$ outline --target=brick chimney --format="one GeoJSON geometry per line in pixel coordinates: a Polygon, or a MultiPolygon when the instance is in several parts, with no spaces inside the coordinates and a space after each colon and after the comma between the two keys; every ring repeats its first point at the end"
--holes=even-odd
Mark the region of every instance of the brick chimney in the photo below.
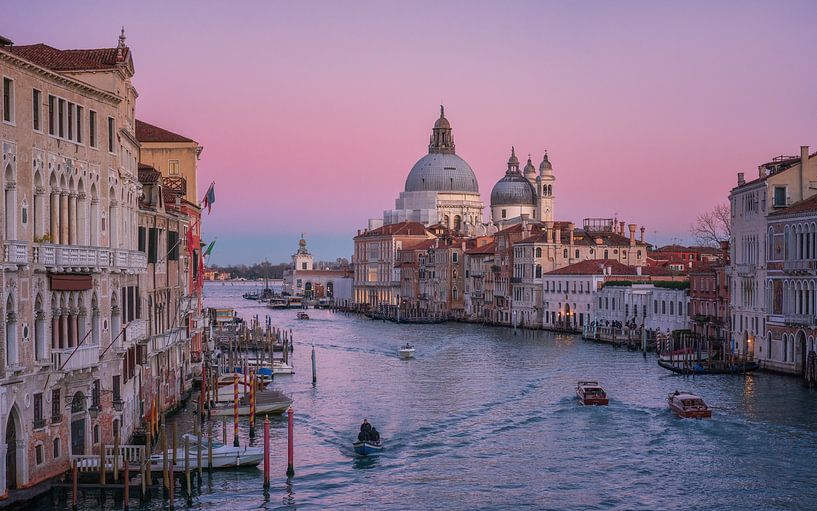
{"type": "Polygon", "coordinates": [[[643,225],[640,229],[640,242],[644,243],[644,238],[645,230],[646,230],[644,226],[643,225]]]}
{"type": "Polygon", "coordinates": [[[636,224],[628,224],[629,234],[629,240],[630,246],[635,246],[636,241],[635,238],[635,234],[637,226],[636,224]]]}
{"type": "Polygon", "coordinates": [[[739,172],[738,174],[737,172],[738,182],[738,186],[741,186],[745,184],[745,175],[743,172],[739,172]]]}
{"type": "Polygon", "coordinates": [[[547,221],[546,223],[545,221],[546,229],[546,243],[553,243],[553,230],[554,222],[552,221],[547,221]]]}
{"type": "Polygon", "coordinates": [[[569,224],[568,222],[569,236],[569,243],[571,246],[574,245],[574,236],[575,224],[571,222],[569,224]]]}
{"type": "Polygon", "coordinates": [[[620,221],[619,224],[619,229],[618,234],[622,235],[623,236],[624,234],[625,221],[620,221]]]}

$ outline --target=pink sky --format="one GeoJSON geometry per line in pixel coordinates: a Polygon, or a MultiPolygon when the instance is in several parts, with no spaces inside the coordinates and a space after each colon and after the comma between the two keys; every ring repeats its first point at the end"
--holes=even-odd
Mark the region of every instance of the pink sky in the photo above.
{"type": "Polygon", "coordinates": [[[588,216],[614,216],[647,227],[647,239],[661,244],[686,238],[695,214],[725,200],[740,170],[752,176],[759,164],[778,154],[799,154],[799,145],[817,146],[817,34],[812,25],[817,9],[815,2],[593,2],[428,2],[230,2],[72,2],[4,1],[1,34],[20,44],[42,42],[61,48],[113,46],[123,24],[136,64],[135,84],[140,94],[136,117],[194,138],[205,147],[199,167],[199,193],[215,179],[218,202],[205,222],[205,236],[219,238],[212,263],[282,261],[295,249],[298,233],[305,230],[314,254],[322,260],[351,255],[354,231],[392,206],[413,163],[427,152],[428,137],[442,100],[453,127],[457,151],[475,169],[486,207],[492,186],[502,176],[511,144],[521,157],[530,152],[537,164],[547,147],[556,177],[556,217],[577,222],[588,216]]]}

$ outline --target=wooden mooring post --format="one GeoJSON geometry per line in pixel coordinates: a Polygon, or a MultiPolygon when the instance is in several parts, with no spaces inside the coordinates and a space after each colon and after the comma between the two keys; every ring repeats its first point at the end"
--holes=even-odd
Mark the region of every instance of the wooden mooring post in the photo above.
{"type": "Polygon", "coordinates": [[[294,412],[292,407],[290,406],[288,410],[288,465],[286,473],[287,477],[294,477],[294,439],[293,435],[294,412]]]}
{"type": "Polygon", "coordinates": [[[78,498],[78,463],[75,458],[72,463],[72,508],[75,509],[77,508],[78,498]]]}

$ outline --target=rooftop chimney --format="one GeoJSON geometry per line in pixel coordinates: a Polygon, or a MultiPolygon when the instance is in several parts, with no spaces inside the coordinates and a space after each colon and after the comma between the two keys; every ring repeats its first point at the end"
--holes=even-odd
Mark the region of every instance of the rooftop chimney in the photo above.
{"type": "Polygon", "coordinates": [[[745,184],[745,180],[744,173],[742,172],[740,172],[737,174],[738,178],[738,186],[741,186],[745,184]]]}
{"type": "Polygon", "coordinates": [[[624,234],[624,229],[625,223],[624,221],[620,221],[619,224],[619,229],[618,233],[623,236],[624,234]]]}
{"type": "Polygon", "coordinates": [[[635,246],[636,241],[635,240],[635,234],[637,226],[636,224],[628,224],[629,234],[629,240],[630,246],[635,246]]]}
{"type": "Polygon", "coordinates": [[[643,225],[640,229],[640,240],[643,244],[644,241],[644,237],[645,231],[646,230],[644,226],[643,225]]]}
{"type": "Polygon", "coordinates": [[[569,244],[572,246],[574,243],[574,233],[575,227],[574,223],[570,222],[569,224],[568,222],[569,236],[569,244]]]}
{"type": "Polygon", "coordinates": [[[553,230],[554,222],[550,221],[546,221],[548,222],[545,222],[546,228],[546,243],[553,243],[553,230]]]}
{"type": "Polygon", "coordinates": [[[556,228],[555,230],[554,228],[555,238],[554,242],[556,245],[560,245],[561,243],[561,230],[560,228],[556,228]]]}

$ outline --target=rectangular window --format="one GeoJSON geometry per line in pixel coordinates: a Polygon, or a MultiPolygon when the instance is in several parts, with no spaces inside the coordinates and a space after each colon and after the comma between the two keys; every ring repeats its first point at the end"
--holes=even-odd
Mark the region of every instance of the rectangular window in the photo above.
{"type": "Polygon", "coordinates": [[[108,152],[113,153],[115,152],[114,147],[115,149],[115,142],[114,138],[115,130],[115,123],[114,118],[108,116],[108,152]]]}
{"type": "Polygon", "coordinates": [[[148,233],[148,263],[157,263],[158,247],[158,229],[154,228],[149,228],[148,233]]]}
{"type": "Polygon", "coordinates": [[[171,176],[176,176],[180,174],[180,167],[179,160],[169,160],[168,165],[168,174],[171,176]]]}
{"type": "Polygon", "coordinates": [[[120,375],[113,375],[113,399],[116,403],[116,401],[121,401],[120,380],[120,375]]]}
{"type": "Polygon", "coordinates": [[[60,422],[61,418],[61,408],[60,389],[52,389],[52,423],[60,422]]]}
{"type": "Polygon", "coordinates": [[[65,115],[66,101],[63,99],[58,99],[58,137],[65,137],[65,115]]]}
{"type": "Polygon", "coordinates": [[[774,189],[774,207],[786,207],[786,187],[782,186],[776,186],[774,189]]]}
{"type": "Polygon", "coordinates": [[[67,138],[70,140],[74,140],[74,123],[75,109],[76,105],[71,102],[67,102],[67,134],[68,134],[67,138]]]}
{"type": "Polygon", "coordinates": [[[97,117],[97,113],[91,109],[89,112],[89,140],[90,146],[95,148],[98,147],[97,142],[97,123],[96,121],[97,117]]]}
{"type": "Polygon", "coordinates": [[[37,131],[41,131],[41,121],[40,117],[41,107],[41,91],[36,89],[32,89],[32,119],[33,129],[37,131]]]}
{"type": "Polygon", "coordinates": [[[168,255],[168,260],[178,261],[179,257],[179,237],[177,232],[173,231],[168,231],[167,242],[168,247],[167,251],[168,255]]]}
{"type": "Polygon", "coordinates": [[[45,423],[43,416],[43,397],[42,393],[35,393],[34,396],[34,428],[39,428],[44,427],[45,423]]]}
{"type": "Polygon", "coordinates": [[[147,233],[146,232],[146,228],[139,226],[138,229],[138,250],[146,253],[146,237],[147,233]]]}
{"type": "Polygon", "coordinates": [[[3,120],[10,123],[14,123],[14,89],[13,80],[3,77],[3,120]]]}
{"type": "Polygon", "coordinates": [[[76,105],[76,142],[81,144],[83,141],[83,107],[76,105]]]}
{"type": "Polygon", "coordinates": [[[92,390],[92,406],[96,407],[100,407],[100,380],[96,379],[98,380],[94,380],[92,390]]]}
{"type": "Polygon", "coordinates": [[[35,459],[36,465],[41,465],[43,462],[43,444],[39,444],[35,446],[35,459]]]}
{"type": "Polygon", "coordinates": [[[55,135],[56,117],[55,106],[56,98],[49,94],[48,98],[49,134],[51,135],[55,135]]]}

